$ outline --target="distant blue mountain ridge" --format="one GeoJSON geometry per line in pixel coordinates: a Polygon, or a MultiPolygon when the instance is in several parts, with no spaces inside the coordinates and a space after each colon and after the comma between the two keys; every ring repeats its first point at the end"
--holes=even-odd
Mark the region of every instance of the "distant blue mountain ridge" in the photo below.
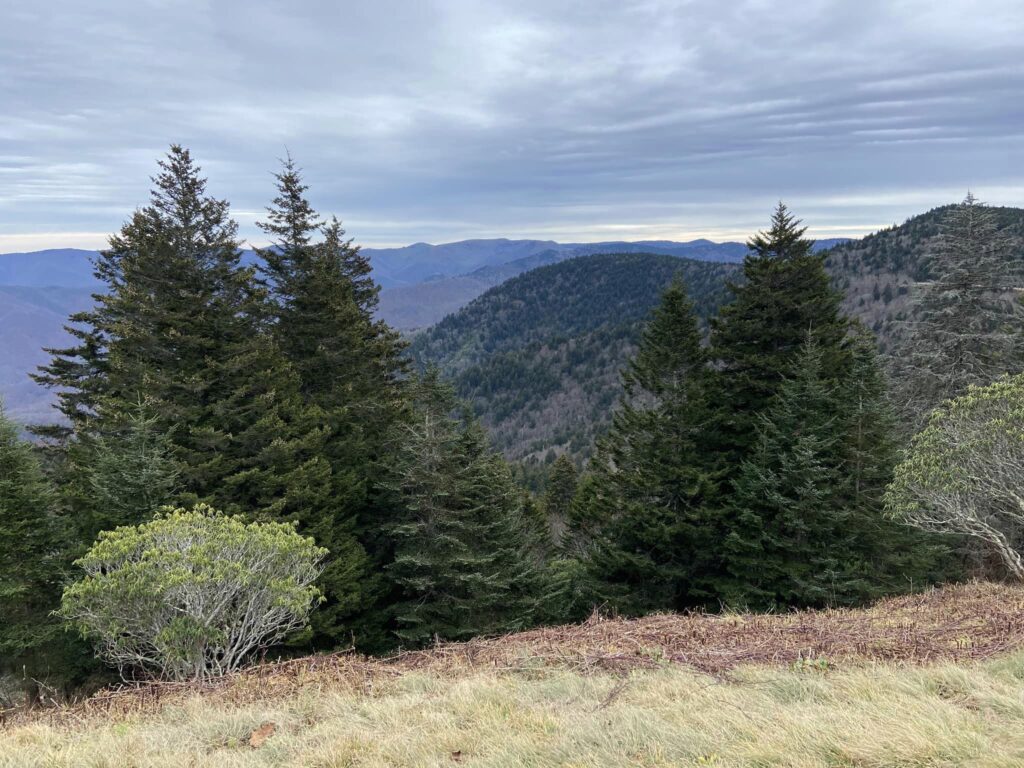
{"type": "MultiPolygon", "coordinates": [[[[384,288],[417,284],[425,281],[470,274],[489,267],[499,267],[526,259],[536,259],[539,265],[577,256],[600,253],[657,253],[712,261],[731,262],[741,261],[746,251],[745,245],[735,242],[716,243],[703,239],[686,242],[660,241],[577,243],[561,243],[537,240],[477,239],[437,245],[420,243],[398,248],[364,248],[363,252],[370,258],[376,281],[384,288]]],[[[50,249],[32,252],[0,254],[0,286],[57,287],[92,287],[96,284],[91,263],[98,251],[75,249],[50,249]]],[[[815,247],[827,249],[842,239],[819,240],[815,247]]],[[[244,252],[243,260],[250,263],[257,259],[250,249],[244,252]]]]}

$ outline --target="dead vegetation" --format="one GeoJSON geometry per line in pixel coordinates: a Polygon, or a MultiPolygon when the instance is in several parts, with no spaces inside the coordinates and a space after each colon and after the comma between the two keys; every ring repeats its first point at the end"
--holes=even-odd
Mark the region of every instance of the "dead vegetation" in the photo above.
{"type": "Polygon", "coordinates": [[[794,612],[782,614],[658,615],[629,620],[594,617],[580,625],[543,628],[505,636],[400,653],[387,658],[371,658],[345,653],[267,663],[204,685],[156,683],[105,690],[75,707],[33,713],[31,719],[74,721],[96,715],[116,717],[150,711],[201,691],[206,699],[239,705],[283,699],[302,691],[322,692],[336,689],[372,695],[387,688],[389,682],[410,671],[446,676],[475,671],[528,673],[555,668],[581,672],[620,672],[679,665],[718,677],[740,665],[817,665],[828,667],[884,662],[912,665],[942,662],[974,662],[1024,646],[1024,587],[973,582],[885,600],[869,608],[794,612]]]}

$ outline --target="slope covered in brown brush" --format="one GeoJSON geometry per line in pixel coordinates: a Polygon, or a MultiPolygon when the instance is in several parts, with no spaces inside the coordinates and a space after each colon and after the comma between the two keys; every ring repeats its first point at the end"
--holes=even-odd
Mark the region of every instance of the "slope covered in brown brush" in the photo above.
{"type": "MultiPolygon", "coordinates": [[[[782,614],[655,615],[637,619],[593,618],[583,624],[544,628],[500,637],[434,647],[375,659],[344,653],[263,664],[203,687],[207,696],[236,703],[265,701],[294,695],[301,690],[339,688],[371,692],[382,682],[413,671],[455,677],[476,671],[532,673],[549,667],[587,672],[625,671],[680,665],[718,676],[740,665],[791,665],[809,663],[830,667],[875,662],[922,664],[937,662],[974,662],[1024,646],[1024,587],[975,582],[884,600],[868,608],[794,612],[782,614]]],[[[196,686],[181,684],[153,684],[103,691],[73,711],[80,714],[88,712],[123,713],[147,709],[196,692],[196,686]]]]}

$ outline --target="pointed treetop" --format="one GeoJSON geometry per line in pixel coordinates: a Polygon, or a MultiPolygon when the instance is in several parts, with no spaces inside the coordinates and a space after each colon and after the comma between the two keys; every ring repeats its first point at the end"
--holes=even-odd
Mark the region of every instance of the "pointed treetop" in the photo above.
{"type": "Polygon", "coordinates": [[[760,259],[793,259],[811,254],[814,241],[804,237],[807,228],[800,226],[802,222],[793,215],[781,200],[772,215],[771,226],[768,231],[760,231],[747,242],[747,246],[760,259]]]}
{"type": "MultiPolygon", "coordinates": [[[[225,200],[213,198],[206,193],[207,179],[201,175],[201,168],[195,163],[189,150],[178,144],[172,144],[165,158],[158,160],[159,172],[153,179],[150,206],[142,212],[162,228],[172,247],[187,256],[213,251],[223,250],[229,253],[238,248],[237,225],[229,216],[230,204],[225,200]]],[[[116,251],[125,246],[124,229],[121,234],[112,236],[111,249],[116,251]]]]}
{"type": "Polygon", "coordinates": [[[702,368],[707,357],[701,345],[701,339],[693,303],[682,278],[677,272],[672,282],[662,295],[661,302],[655,309],[644,330],[639,350],[624,375],[624,382],[629,394],[638,387],[654,395],[662,395],[667,390],[679,386],[696,370],[702,368]]]}
{"type": "Polygon", "coordinates": [[[296,164],[290,153],[286,153],[286,157],[280,160],[282,169],[273,175],[277,183],[277,195],[270,206],[266,207],[268,222],[257,222],[257,227],[275,239],[274,245],[283,250],[300,248],[309,244],[314,233],[321,228],[321,219],[305,197],[309,186],[302,181],[301,170],[296,164]]]}

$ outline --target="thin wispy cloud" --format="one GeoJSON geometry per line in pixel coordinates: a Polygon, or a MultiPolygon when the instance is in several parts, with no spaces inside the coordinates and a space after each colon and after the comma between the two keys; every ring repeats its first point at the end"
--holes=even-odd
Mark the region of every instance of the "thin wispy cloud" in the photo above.
{"type": "MultiPolygon", "coordinates": [[[[501,235],[579,240],[740,235],[761,224],[775,199],[789,199],[818,236],[858,234],[959,197],[969,186],[991,203],[1024,204],[1024,9],[1017,0],[923,2],[821,0],[801,3],[761,0],[733,3],[597,0],[587,3],[526,0],[347,3],[209,0],[22,3],[0,0],[0,252],[31,245],[96,246],[94,234],[113,231],[146,196],[155,161],[172,141],[191,146],[211,180],[211,189],[245,212],[259,211],[273,191],[270,173],[287,148],[304,167],[318,208],[341,216],[360,243],[390,244],[501,235]]],[[[252,215],[239,216],[244,235],[258,239],[252,215]]]]}

